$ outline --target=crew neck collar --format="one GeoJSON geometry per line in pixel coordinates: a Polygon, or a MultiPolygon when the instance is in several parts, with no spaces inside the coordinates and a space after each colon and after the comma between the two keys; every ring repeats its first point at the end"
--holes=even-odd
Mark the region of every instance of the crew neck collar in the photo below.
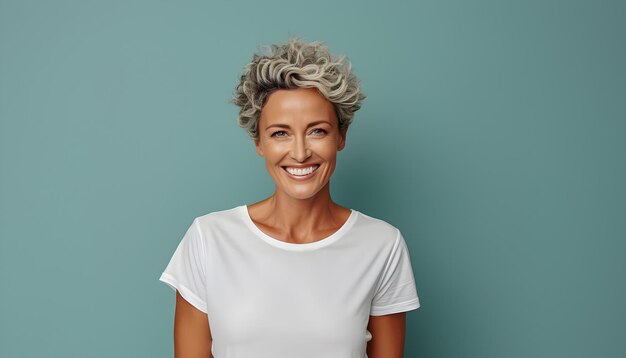
{"type": "Polygon", "coordinates": [[[269,244],[278,248],[291,251],[306,251],[318,249],[329,245],[335,242],[345,235],[345,234],[354,223],[358,214],[358,210],[350,209],[351,212],[348,218],[340,228],[330,235],[320,240],[310,243],[298,244],[286,242],[275,238],[267,234],[258,228],[251,218],[248,210],[247,205],[240,205],[237,209],[248,228],[258,237],[269,244]]]}

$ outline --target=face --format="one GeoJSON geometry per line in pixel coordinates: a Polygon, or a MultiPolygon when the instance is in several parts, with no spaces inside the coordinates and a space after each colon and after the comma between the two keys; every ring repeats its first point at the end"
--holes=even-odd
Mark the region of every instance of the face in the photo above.
{"type": "Polygon", "coordinates": [[[286,90],[276,90],[270,94],[262,110],[258,125],[259,137],[255,142],[257,154],[265,158],[266,168],[276,184],[276,190],[296,199],[306,199],[312,197],[326,187],[335,168],[337,152],[345,147],[345,130],[340,132],[333,104],[314,88],[299,88],[286,90]]]}

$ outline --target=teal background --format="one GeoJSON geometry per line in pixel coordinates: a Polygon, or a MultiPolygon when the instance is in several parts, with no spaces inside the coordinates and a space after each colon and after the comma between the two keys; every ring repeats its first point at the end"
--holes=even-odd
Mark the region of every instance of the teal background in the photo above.
{"type": "Polygon", "coordinates": [[[273,183],[244,131],[236,125],[237,109],[228,102],[241,71],[259,45],[286,41],[290,35],[324,41],[334,53],[347,53],[368,97],[348,133],[348,140],[331,182],[334,201],[385,220],[401,229],[408,243],[422,307],[407,314],[406,357],[626,357],[626,49],[626,4],[622,1],[311,1],[0,1],[0,357],[172,357],[174,292],[157,280],[194,216],[261,200],[273,193],[273,183]]]}

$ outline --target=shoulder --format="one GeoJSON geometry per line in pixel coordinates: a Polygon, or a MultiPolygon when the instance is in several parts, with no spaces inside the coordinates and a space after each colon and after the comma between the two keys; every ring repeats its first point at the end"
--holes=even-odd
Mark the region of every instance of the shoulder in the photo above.
{"type": "Polygon", "coordinates": [[[242,206],[236,206],[230,208],[214,211],[209,212],[196,217],[195,219],[199,221],[206,221],[217,220],[234,216],[239,214],[239,212],[242,208],[242,206]]]}
{"type": "Polygon", "coordinates": [[[242,211],[246,208],[242,206],[237,206],[226,209],[209,212],[201,215],[194,218],[193,223],[202,233],[210,232],[216,229],[238,227],[243,223],[242,216],[242,211]]]}
{"type": "Polygon", "coordinates": [[[371,216],[359,211],[358,214],[358,219],[355,224],[356,230],[366,236],[374,238],[378,241],[383,241],[389,245],[394,245],[395,243],[401,235],[400,230],[392,224],[382,219],[371,216]]]}

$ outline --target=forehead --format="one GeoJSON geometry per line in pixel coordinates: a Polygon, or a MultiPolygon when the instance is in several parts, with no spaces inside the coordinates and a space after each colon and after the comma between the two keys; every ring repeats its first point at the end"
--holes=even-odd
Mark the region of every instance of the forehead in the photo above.
{"type": "Polygon", "coordinates": [[[335,110],[333,104],[329,101],[315,88],[299,88],[297,89],[282,89],[272,92],[269,96],[261,112],[261,119],[268,123],[266,124],[283,121],[291,121],[295,120],[300,121],[306,120],[311,121],[323,119],[329,120],[336,119],[335,110]]]}

